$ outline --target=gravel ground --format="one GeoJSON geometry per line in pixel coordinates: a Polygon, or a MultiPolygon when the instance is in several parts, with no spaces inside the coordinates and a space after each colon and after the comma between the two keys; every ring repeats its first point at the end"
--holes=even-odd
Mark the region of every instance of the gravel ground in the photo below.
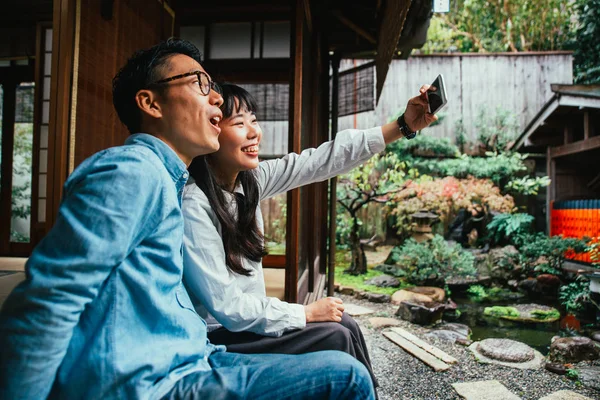
{"type": "MultiPolygon", "coordinates": [[[[346,303],[356,304],[375,310],[375,314],[355,318],[363,329],[368,346],[374,371],[380,385],[378,392],[380,399],[461,399],[450,384],[454,383],[495,379],[499,381],[513,393],[525,399],[537,399],[559,390],[571,390],[593,399],[600,399],[600,392],[584,386],[580,386],[564,377],[549,372],[544,369],[534,370],[523,370],[495,365],[477,363],[469,350],[462,346],[440,341],[430,342],[437,347],[458,359],[460,362],[445,372],[435,372],[429,367],[400,348],[382,335],[381,331],[386,329],[373,329],[368,321],[372,316],[393,317],[397,307],[390,304],[378,304],[356,299],[351,296],[336,294],[346,303]]],[[[401,327],[421,337],[428,329],[401,320],[401,327]]],[[[595,365],[600,365],[597,360],[595,365]]]]}

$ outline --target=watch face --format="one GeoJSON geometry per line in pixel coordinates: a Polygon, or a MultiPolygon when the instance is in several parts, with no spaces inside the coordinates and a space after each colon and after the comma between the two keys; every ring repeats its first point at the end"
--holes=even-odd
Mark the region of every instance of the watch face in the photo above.
{"type": "Polygon", "coordinates": [[[408,139],[412,139],[416,137],[417,133],[418,132],[411,132],[413,133],[405,134],[405,138],[408,139]]]}

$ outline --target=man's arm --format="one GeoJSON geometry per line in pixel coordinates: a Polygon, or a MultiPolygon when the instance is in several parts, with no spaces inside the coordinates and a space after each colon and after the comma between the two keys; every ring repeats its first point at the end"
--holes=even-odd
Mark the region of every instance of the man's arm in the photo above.
{"type": "Polygon", "coordinates": [[[56,224],[35,250],[26,265],[27,279],[13,291],[5,303],[0,316],[0,341],[2,348],[0,355],[0,393],[7,398],[42,399],[47,397],[51,389],[58,369],[67,351],[73,332],[85,307],[97,297],[103,283],[142,239],[150,226],[155,224],[156,214],[151,212],[158,204],[161,198],[160,186],[156,184],[158,178],[157,169],[147,160],[148,156],[137,151],[128,150],[117,153],[109,151],[99,158],[76,171],[65,186],[65,197],[60,207],[56,224]]]}

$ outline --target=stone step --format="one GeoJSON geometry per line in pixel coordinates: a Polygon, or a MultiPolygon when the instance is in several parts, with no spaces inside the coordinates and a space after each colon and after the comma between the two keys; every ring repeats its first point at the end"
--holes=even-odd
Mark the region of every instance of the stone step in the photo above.
{"type": "Polygon", "coordinates": [[[463,398],[467,400],[520,400],[521,398],[508,390],[506,387],[496,380],[489,380],[487,381],[466,382],[458,383],[453,383],[452,385],[458,394],[463,398]]]}
{"type": "Polygon", "coordinates": [[[450,365],[431,354],[395,332],[391,331],[383,332],[384,336],[402,348],[407,352],[420,360],[434,369],[435,372],[449,370],[450,365]]]}

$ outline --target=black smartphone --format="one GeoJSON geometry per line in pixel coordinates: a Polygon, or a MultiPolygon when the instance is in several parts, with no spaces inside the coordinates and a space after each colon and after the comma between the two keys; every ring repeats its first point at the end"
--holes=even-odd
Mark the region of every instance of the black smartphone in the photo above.
{"type": "Polygon", "coordinates": [[[429,113],[435,114],[447,104],[447,96],[443,76],[441,73],[434,81],[430,86],[429,90],[426,93],[428,99],[429,113]]]}

